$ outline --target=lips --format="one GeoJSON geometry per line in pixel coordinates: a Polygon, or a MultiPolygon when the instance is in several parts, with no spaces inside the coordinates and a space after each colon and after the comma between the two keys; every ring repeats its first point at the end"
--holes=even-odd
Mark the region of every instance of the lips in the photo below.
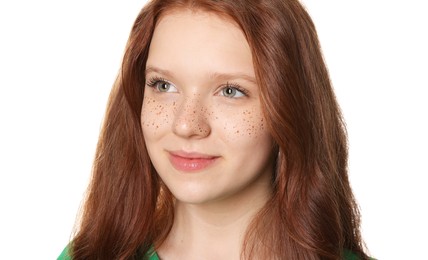
{"type": "Polygon", "coordinates": [[[193,172],[202,170],[207,168],[213,164],[220,156],[215,156],[198,153],[190,153],[179,151],[175,151],[173,152],[169,152],[169,159],[171,163],[174,168],[180,171],[187,172],[193,172]]]}

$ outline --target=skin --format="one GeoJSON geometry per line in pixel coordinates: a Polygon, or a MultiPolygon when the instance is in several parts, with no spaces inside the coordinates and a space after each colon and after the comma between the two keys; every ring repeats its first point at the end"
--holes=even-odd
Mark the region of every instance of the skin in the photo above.
{"type": "Polygon", "coordinates": [[[176,198],[174,223],[171,231],[166,240],[157,251],[161,259],[239,259],[243,237],[252,218],[265,203],[271,194],[272,189],[270,180],[274,169],[273,162],[273,141],[264,123],[265,121],[260,103],[260,95],[255,76],[250,48],[241,30],[231,21],[213,14],[198,11],[178,10],[164,15],[156,26],[150,48],[146,69],[146,82],[141,118],[143,134],[151,160],[162,180],[176,198]],[[177,167],[172,158],[176,158],[181,163],[186,162],[184,169],[177,167]]]}

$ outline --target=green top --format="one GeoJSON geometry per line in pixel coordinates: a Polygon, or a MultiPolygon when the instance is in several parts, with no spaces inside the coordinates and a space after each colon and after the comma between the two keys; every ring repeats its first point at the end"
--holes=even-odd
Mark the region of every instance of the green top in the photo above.
{"type": "MultiPolygon", "coordinates": [[[[58,260],[72,260],[71,256],[69,254],[68,249],[69,251],[69,246],[67,246],[62,252],[60,255],[57,259],[58,260]]],[[[146,254],[146,255],[148,258],[148,260],[159,260],[159,258],[157,254],[152,247],[146,254]]]]}
{"type": "MultiPolygon", "coordinates": [[[[57,260],[72,260],[72,259],[68,253],[68,251],[69,247],[67,246],[63,251],[59,257],[58,256],[57,260]]],[[[349,250],[345,250],[344,253],[344,260],[358,260],[359,258],[349,250]]],[[[157,254],[152,247],[146,254],[147,257],[148,255],[148,260],[159,260],[159,258],[157,254]]]]}

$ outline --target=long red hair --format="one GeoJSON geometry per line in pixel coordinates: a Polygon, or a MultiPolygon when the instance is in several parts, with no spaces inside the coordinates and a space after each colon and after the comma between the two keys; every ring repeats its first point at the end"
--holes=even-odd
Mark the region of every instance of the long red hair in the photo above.
{"type": "Polygon", "coordinates": [[[322,55],[314,24],[298,0],[152,0],[144,7],[134,23],[126,49],[121,70],[111,93],[104,123],[98,143],[92,178],[88,191],[79,228],[71,244],[72,259],[132,259],[141,256],[152,246],[158,247],[167,236],[173,222],[173,197],[163,185],[150,161],[143,139],[140,120],[145,80],[144,72],[150,43],[157,20],[169,10],[184,8],[215,13],[233,21],[240,26],[252,50],[255,72],[261,95],[261,101],[267,124],[278,148],[275,171],[272,177],[274,190],[271,198],[249,226],[243,247],[242,258],[295,259],[341,259],[345,250],[351,251],[363,259],[368,258],[364,252],[359,228],[360,220],[359,211],[351,190],[347,173],[347,144],[345,128],[322,55]]]}

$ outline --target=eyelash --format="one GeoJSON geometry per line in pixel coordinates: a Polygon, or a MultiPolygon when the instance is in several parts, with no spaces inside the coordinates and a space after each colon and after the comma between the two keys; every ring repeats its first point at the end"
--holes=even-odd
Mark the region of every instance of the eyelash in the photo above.
{"type": "Polygon", "coordinates": [[[155,76],[157,77],[153,77],[149,79],[147,83],[146,83],[148,87],[153,87],[159,82],[163,82],[170,83],[170,82],[163,78],[159,77],[155,76]]]}
{"type": "MultiPolygon", "coordinates": [[[[249,95],[249,91],[248,90],[243,88],[238,84],[232,82],[228,82],[224,85],[223,85],[220,91],[226,88],[231,88],[235,89],[240,92],[246,97],[250,96],[249,95]]],[[[146,84],[147,84],[148,87],[155,87],[157,83],[162,82],[171,83],[165,79],[161,77],[155,76],[156,77],[151,77],[146,84]]]]}
{"type": "Polygon", "coordinates": [[[249,96],[249,92],[248,90],[243,88],[238,84],[231,82],[233,83],[229,82],[228,82],[224,85],[223,86],[221,90],[225,89],[226,88],[233,88],[237,90],[242,93],[245,97],[248,97],[249,96]]]}

